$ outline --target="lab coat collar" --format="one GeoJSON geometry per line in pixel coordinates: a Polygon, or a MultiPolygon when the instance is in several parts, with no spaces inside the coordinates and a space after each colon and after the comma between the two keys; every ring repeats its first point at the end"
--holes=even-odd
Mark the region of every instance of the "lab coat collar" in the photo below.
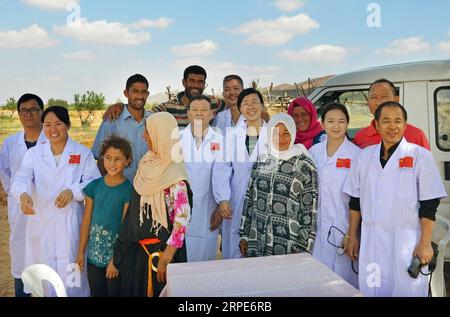
{"type": "MultiPolygon", "coordinates": [[[[396,171],[398,168],[399,159],[404,156],[407,152],[408,150],[409,144],[404,137],[403,137],[400,143],[392,155],[384,168],[383,172],[387,172],[396,171]]],[[[372,154],[372,160],[376,160],[377,164],[377,165],[381,170],[382,168],[380,160],[380,153],[382,145],[381,141],[376,147],[374,152],[372,154]]]]}
{"type": "MultiPolygon", "coordinates": [[[[215,139],[216,135],[216,133],[213,128],[214,127],[209,126],[208,129],[208,131],[203,140],[200,149],[206,144],[215,139]]],[[[194,137],[192,132],[192,128],[190,123],[183,131],[182,134],[187,134],[188,137],[192,145],[197,149],[194,137]]]]}
{"type": "Polygon", "coordinates": [[[43,157],[46,164],[50,167],[58,170],[58,171],[62,169],[68,165],[71,157],[71,155],[81,155],[81,153],[77,153],[76,148],[76,143],[69,136],[67,142],[60,159],[58,167],[55,161],[54,156],[51,150],[51,145],[50,141],[44,142],[43,153],[43,157]]]}

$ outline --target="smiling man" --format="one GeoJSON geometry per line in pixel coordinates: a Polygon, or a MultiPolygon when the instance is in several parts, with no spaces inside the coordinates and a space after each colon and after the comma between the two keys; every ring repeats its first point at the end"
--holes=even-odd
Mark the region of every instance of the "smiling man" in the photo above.
{"type": "Polygon", "coordinates": [[[10,191],[12,180],[19,169],[23,158],[27,150],[43,142],[47,139],[42,131],[41,117],[44,106],[42,99],[38,96],[33,94],[26,94],[21,96],[17,104],[17,108],[20,121],[24,130],[5,139],[2,147],[0,151],[0,179],[4,190],[8,196],[7,200],[8,208],[8,220],[10,227],[10,238],[9,242],[11,261],[11,272],[14,278],[16,297],[27,297],[28,295],[23,292],[23,284],[21,278],[21,274],[24,268],[25,244],[25,235],[27,218],[20,210],[19,204],[13,197],[10,191]]]}
{"type": "Polygon", "coordinates": [[[434,222],[440,199],[447,196],[438,169],[431,153],[420,146],[408,142],[405,137],[405,131],[407,127],[407,113],[404,107],[398,103],[392,101],[381,104],[375,112],[375,123],[382,140],[379,144],[364,149],[350,169],[343,191],[351,196],[350,205],[350,226],[345,246],[346,253],[353,260],[359,260],[359,289],[365,296],[384,297],[396,297],[401,296],[424,297],[428,296],[428,276],[421,274],[415,279],[408,274],[408,268],[416,256],[424,266],[428,266],[433,256],[433,251],[431,243],[434,222]],[[361,243],[359,248],[358,233],[361,222],[361,243]]]}
{"type": "MultiPolygon", "coordinates": [[[[206,71],[203,67],[196,65],[192,65],[185,69],[182,82],[183,86],[185,90],[179,93],[175,101],[171,100],[153,108],[153,112],[167,112],[171,114],[175,117],[180,128],[184,128],[189,124],[188,111],[188,107],[191,99],[198,96],[202,95],[206,87],[206,83],[207,75],[206,71]]],[[[211,109],[215,114],[221,107],[221,101],[211,97],[211,109]]]]}
{"type": "MultiPolygon", "coordinates": [[[[372,84],[369,89],[368,102],[369,111],[374,115],[377,109],[382,103],[390,101],[395,102],[399,102],[399,97],[397,94],[396,88],[393,83],[386,79],[379,79],[372,84]]],[[[381,141],[381,136],[376,127],[375,119],[371,124],[357,133],[353,141],[356,145],[363,149],[369,146],[377,144],[381,141]]],[[[404,136],[407,141],[421,146],[429,150],[430,150],[430,145],[427,138],[422,130],[412,125],[407,123],[404,132],[404,136]]]]}
{"type": "MultiPolygon", "coordinates": [[[[206,87],[206,83],[207,75],[206,70],[202,67],[197,65],[193,65],[186,68],[183,75],[182,84],[185,90],[178,94],[176,100],[170,100],[157,106],[152,109],[152,112],[167,112],[173,115],[177,121],[178,127],[180,128],[184,128],[189,124],[188,113],[188,108],[190,100],[194,97],[202,95],[206,87]]],[[[122,113],[124,105],[119,103],[109,107],[104,115],[104,119],[110,120],[116,120],[122,113]]],[[[223,104],[221,100],[213,97],[209,97],[211,100],[211,105],[214,115],[218,112],[224,110],[223,104]]]]}
{"type": "Polygon", "coordinates": [[[132,147],[133,160],[129,167],[124,170],[124,174],[129,181],[133,182],[138,166],[140,160],[148,151],[147,145],[143,137],[145,126],[145,119],[151,114],[144,109],[149,93],[148,89],[149,85],[147,80],[143,75],[137,74],[130,77],[127,81],[124,93],[128,100],[128,104],[124,108],[118,119],[114,121],[103,121],[96,136],[92,150],[94,156],[98,161],[98,166],[103,176],[106,172],[103,166],[103,162],[100,158],[100,151],[102,142],[113,134],[124,138],[128,140],[132,147]]]}
{"type": "Polygon", "coordinates": [[[224,110],[218,113],[214,120],[214,126],[220,129],[223,135],[225,135],[227,129],[235,126],[241,117],[241,114],[237,106],[237,100],[239,95],[244,89],[244,84],[242,78],[237,75],[227,75],[223,81],[223,98],[225,103],[224,110]]]}

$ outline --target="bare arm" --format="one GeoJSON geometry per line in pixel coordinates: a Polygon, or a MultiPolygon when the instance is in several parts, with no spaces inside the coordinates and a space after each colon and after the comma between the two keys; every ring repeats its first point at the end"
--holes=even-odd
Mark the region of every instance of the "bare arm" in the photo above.
{"type": "Polygon", "coordinates": [[[103,120],[113,121],[118,119],[121,114],[122,113],[125,106],[123,103],[118,103],[109,107],[105,112],[103,116],[103,120]]]}
{"type": "Polygon", "coordinates": [[[359,244],[358,233],[361,221],[361,212],[353,210],[350,210],[349,229],[345,241],[345,246],[344,246],[346,254],[354,261],[358,259],[359,253],[359,244]]]}
{"type": "Polygon", "coordinates": [[[160,257],[158,261],[157,275],[157,279],[159,283],[166,283],[166,275],[167,267],[172,261],[175,254],[178,249],[174,246],[170,245],[167,245],[163,253],[160,257]]]}
{"type": "Polygon", "coordinates": [[[426,264],[430,263],[433,256],[433,250],[431,245],[432,239],[432,234],[434,225],[434,221],[427,218],[421,218],[421,235],[419,243],[416,247],[414,251],[413,256],[418,256],[420,259],[422,264],[426,264]]]}
{"type": "Polygon", "coordinates": [[[88,242],[89,237],[89,233],[92,219],[93,204],[93,200],[89,198],[86,198],[85,203],[85,209],[80,230],[80,239],[79,243],[78,254],[76,262],[79,266],[82,273],[84,269],[84,257],[88,242]]]}

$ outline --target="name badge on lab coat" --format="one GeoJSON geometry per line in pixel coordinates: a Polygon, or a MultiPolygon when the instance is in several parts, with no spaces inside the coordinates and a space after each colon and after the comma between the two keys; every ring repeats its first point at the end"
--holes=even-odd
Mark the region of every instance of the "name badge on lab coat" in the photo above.
{"type": "Polygon", "coordinates": [[[350,169],[351,165],[351,159],[340,159],[338,158],[336,162],[336,168],[339,169],[350,169]]]}
{"type": "Polygon", "coordinates": [[[220,149],[220,144],[218,143],[211,143],[210,145],[210,149],[212,152],[217,151],[221,150],[220,149]]]}
{"type": "Polygon", "coordinates": [[[403,170],[409,170],[414,168],[414,158],[409,156],[407,156],[405,157],[400,159],[399,162],[399,168],[403,170]]]}
{"type": "Polygon", "coordinates": [[[69,164],[70,165],[80,165],[81,161],[81,155],[70,155],[69,164]]]}

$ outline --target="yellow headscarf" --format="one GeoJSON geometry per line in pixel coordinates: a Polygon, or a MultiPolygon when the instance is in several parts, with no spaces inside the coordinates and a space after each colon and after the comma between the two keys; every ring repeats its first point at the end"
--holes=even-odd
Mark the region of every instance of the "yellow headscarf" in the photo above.
{"type": "Polygon", "coordinates": [[[144,215],[149,219],[149,209],[150,207],[153,220],[152,227],[158,231],[161,227],[168,228],[164,190],[183,180],[187,180],[188,177],[181,153],[180,136],[177,123],[174,117],[170,113],[162,112],[150,116],[146,120],[146,127],[152,142],[152,150],[147,153],[141,160],[134,181],[134,187],[137,193],[141,196],[140,208],[140,226],[144,221],[144,215]]]}

